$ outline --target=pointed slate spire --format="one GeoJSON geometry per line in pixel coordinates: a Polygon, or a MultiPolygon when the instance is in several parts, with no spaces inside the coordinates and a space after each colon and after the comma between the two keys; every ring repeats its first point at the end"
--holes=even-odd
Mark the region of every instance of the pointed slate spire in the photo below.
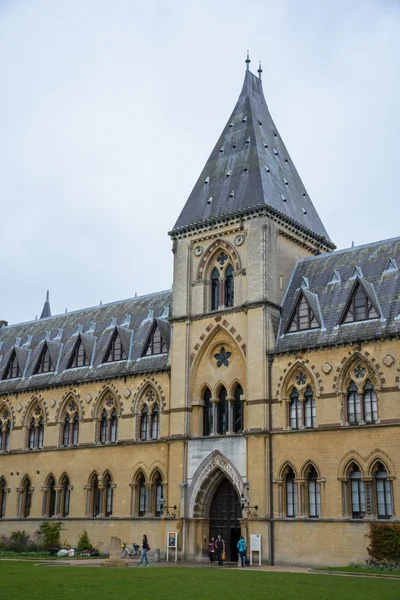
{"type": "Polygon", "coordinates": [[[249,66],[251,61],[249,57],[249,51],[247,51],[247,57],[245,61],[246,65],[246,70],[249,71],[249,66]]]}
{"type": "Polygon", "coordinates": [[[289,155],[269,112],[264,96],[261,79],[248,70],[250,58],[247,58],[244,83],[237,103],[182,211],[173,229],[170,233],[172,237],[212,224],[216,219],[220,221],[233,215],[245,214],[256,210],[279,218],[286,222],[289,227],[305,231],[319,243],[322,249],[329,251],[335,248],[329,237],[289,155]],[[226,203],[231,189],[235,189],[235,197],[226,203]],[[212,197],[212,205],[207,201],[212,197]],[[249,164],[248,170],[243,168],[249,164]]]}
{"type": "Polygon", "coordinates": [[[51,317],[51,312],[49,298],[49,291],[47,291],[46,298],[40,318],[41,319],[51,317]]]}

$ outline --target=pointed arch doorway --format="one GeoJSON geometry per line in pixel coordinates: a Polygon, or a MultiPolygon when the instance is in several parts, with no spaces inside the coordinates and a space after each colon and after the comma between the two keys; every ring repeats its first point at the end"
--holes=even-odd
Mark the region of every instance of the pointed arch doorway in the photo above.
{"type": "Polygon", "coordinates": [[[232,484],[227,478],[223,478],[215,492],[211,503],[210,512],[210,537],[216,537],[219,533],[225,542],[226,561],[237,561],[237,543],[241,534],[240,519],[242,518],[242,514],[239,497],[236,490],[232,484]]]}

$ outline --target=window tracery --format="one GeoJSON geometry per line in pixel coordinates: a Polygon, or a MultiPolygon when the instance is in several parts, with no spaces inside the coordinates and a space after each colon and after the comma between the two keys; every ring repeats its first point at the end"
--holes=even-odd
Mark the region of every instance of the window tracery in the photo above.
{"type": "Polygon", "coordinates": [[[27,446],[29,450],[42,449],[44,441],[44,413],[43,409],[39,404],[35,404],[30,414],[30,418],[28,421],[27,433],[28,437],[28,442],[27,446]]]}
{"type": "Polygon", "coordinates": [[[118,438],[118,414],[115,397],[107,393],[99,406],[98,404],[97,411],[99,415],[97,419],[97,443],[103,444],[116,443],[118,438]]]}
{"type": "Polygon", "coordinates": [[[294,371],[287,383],[287,387],[290,391],[287,400],[288,405],[287,416],[287,421],[288,425],[292,430],[305,428],[310,429],[316,427],[316,406],[315,399],[314,382],[309,374],[302,366],[294,371]]]}
{"type": "Polygon", "coordinates": [[[343,395],[345,398],[345,421],[350,425],[373,424],[378,422],[378,407],[377,396],[374,382],[374,375],[364,363],[356,361],[352,364],[348,370],[344,385],[345,392],[343,395]]]}
{"type": "Polygon", "coordinates": [[[71,399],[68,402],[64,411],[64,416],[61,425],[61,438],[62,440],[61,445],[65,447],[72,446],[77,446],[79,442],[79,413],[78,406],[75,400],[71,399]]]}
{"type": "Polygon", "coordinates": [[[148,388],[144,393],[142,397],[141,408],[139,412],[139,439],[143,441],[159,439],[160,433],[160,407],[158,399],[153,388],[148,388]]]}
{"type": "Polygon", "coordinates": [[[97,473],[93,473],[87,486],[85,486],[87,490],[87,515],[93,517],[110,517],[113,513],[114,491],[115,485],[111,474],[107,470],[101,477],[97,473]]]}
{"type": "Polygon", "coordinates": [[[234,306],[234,269],[231,263],[232,259],[223,251],[219,251],[215,255],[214,259],[209,266],[210,280],[210,310],[214,311],[220,308],[226,308],[234,306]]]}

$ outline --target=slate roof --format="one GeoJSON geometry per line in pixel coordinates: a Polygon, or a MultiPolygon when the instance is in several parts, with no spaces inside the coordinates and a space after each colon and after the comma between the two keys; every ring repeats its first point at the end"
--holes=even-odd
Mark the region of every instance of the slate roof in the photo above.
{"type": "Polygon", "coordinates": [[[283,308],[276,347],[276,352],[293,352],[303,349],[390,337],[400,334],[400,272],[397,267],[400,263],[400,238],[395,238],[301,260],[297,263],[282,304],[283,308]],[[358,280],[377,309],[380,318],[353,323],[340,324],[347,302],[358,280]],[[310,302],[310,293],[314,295],[314,304],[309,303],[316,313],[315,315],[322,325],[319,329],[286,333],[293,307],[298,298],[305,281],[309,284],[305,290],[307,298],[310,302]]]}
{"type": "Polygon", "coordinates": [[[273,212],[286,219],[290,224],[299,226],[325,242],[328,250],[334,248],[316,210],[311,201],[273,121],[270,114],[264,97],[261,80],[247,69],[242,90],[234,110],[212,152],[172,231],[172,237],[196,226],[204,224],[217,218],[238,213],[259,207],[267,207],[273,212]]]}
{"type": "Polygon", "coordinates": [[[169,367],[168,353],[146,357],[142,357],[143,351],[153,325],[157,323],[169,352],[170,343],[170,327],[168,320],[172,297],[170,290],[131,299],[125,300],[20,324],[0,328],[0,394],[42,388],[55,385],[67,385],[81,382],[150,372],[163,371],[169,367]],[[123,361],[102,363],[110,341],[116,329],[129,359],[123,361]],[[67,369],[68,364],[79,335],[80,335],[90,363],[87,367],[67,369]],[[45,344],[47,344],[52,361],[55,367],[55,372],[33,375],[34,369],[45,344]],[[23,374],[21,378],[2,380],[3,376],[14,348],[23,374]]]}

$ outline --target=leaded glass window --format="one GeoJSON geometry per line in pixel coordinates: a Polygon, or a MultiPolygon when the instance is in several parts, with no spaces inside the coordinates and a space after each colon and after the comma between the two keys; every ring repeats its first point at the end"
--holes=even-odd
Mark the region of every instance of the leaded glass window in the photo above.
{"type": "Polygon", "coordinates": [[[14,349],[11,355],[11,356],[4,374],[3,377],[4,380],[8,379],[12,379],[21,377],[21,373],[18,361],[15,350],[14,349]]]}
{"type": "Polygon", "coordinates": [[[104,360],[104,362],[113,362],[125,360],[128,358],[122,344],[121,339],[119,335],[117,330],[115,330],[108,347],[104,360]]]}
{"type": "Polygon", "coordinates": [[[155,494],[156,498],[155,507],[155,516],[158,517],[162,516],[162,506],[163,492],[163,488],[162,481],[160,476],[157,476],[155,483],[155,494]]]}
{"type": "Polygon", "coordinates": [[[218,269],[214,268],[211,274],[211,310],[217,310],[220,304],[220,281],[219,277],[220,277],[218,269]]]}
{"type": "Polygon", "coordinates": [[[387,473],[385,468],[380,462],[375,475],[376,496],[377,514],[379,519],[387,519],[393,516],[392,493],[392,488],[391,483],[388,479],[387,473]]]}
{"type": "Polygon", "coordinates": [[[139,480],[139,513],[139,517],[144,517],[147,511],[147,486],[146,488],[144,477],[142,476],[139,480]]]}
{"type": "Polygon", "coordinates": [[[34,372],[34,374],[37,374],[53,372],[54,368],[47,344],[45,344],[43,349],[37,362],[34,372]]]}
{"type": "Polygon", "coordinates": [[[312,329],[321,327],[308,303],[303,293],[297,303],[295,309],[291,318],[289,326],[287,330],[289,332],[312,329]]]}
{"type": "Polygon", "coordinates": [[[286,475],[286,517],[296,517],[298,513],[297,485],[295,482],[295,474],[291,468],[286,475]]]}
{"type": "Polygon", "coordinates": [[[224,284],[225,290],[225,306],[230,307],[234,306],[234,277],[233,275],[234,271],[232,265],[228,265],[228,266],[225,272],[225,280],[224,284]]]}
{"type": "Polygon", "coordinates": [[[228,410],[227,393],[225,388],[221,387],[219,394],[219,401],[217,405],[217,430],[218,434],[225,434],[228,429],[228,410]]]}
{"type": "Polygon", "coordinates": [[[110,439],[111,443],[115,443],[117,440],[117,436],[118,418],[116,409],[114,408],[111,414],[110,425],[110,439]]]}
{"type": "Polygon", "coordinates": [[[81,367],[89,365],[89,361],[81,338],[79,337],[75,347],[68,365],[68,368],[74,368],[81,367]]]}
{"type": "Polygon", "coordinates": [[[361,285],[360,282],[357,282],[346,308],[343,322],[354,322],[378,318],[379,316],[373,304],[361,285]]]}
{"type": "Polygon", "coordinates": [[[70,420],[70,416],[71,415],[67,414],[64,422],[63,435],[63,446],[65,446],[65,447],[69,445],[70,437],[70,426],[71,428],[70,420]]]}
{"type": "Polygon", "coordinates": [[[62,515],[63,517],[67,517],[69,515],[70,501],[70,496],[69,481],[67,476],[64,476],[61,482],[62,491],[61,489],[62,497],[61,505],[62,515]]]}
{"type": "Polygon", "coordinates": [[[154,439],[158,439],[159,435],[159,410],[157,405],[156,404],[153,408],[151,415],[151,438],[154,439]]]}
{"type": "Polygon", "coordinates": [[[107,441],[108,437],[108,417],[106,409],[105,408],[102,412],[100,424],[100,443],[104,445],[107,441]]]}
{"type": "Polygon", "coordinates": [[[305,424],[306,428],[314,428],[316,424],[316,414],[315,399],[314,394],[310,386],[308,386],[305,392],[305,399],[304,403],[305,415],[305,424]]]}
{"type": "Polygon", "coordinates": [[[147,356],[162,354],[167,352],[167,348],[162,336],[160,329],[156,323],[151,332],[149,339],[145,348],[144,355],[147,356]]]}
{"type": "Polygon", "coordinates": [[[351,502],[351,513],[353,518],[363,518],[366,513],[365,485],[361,478],[361,473],[357,465],[353,465],[353,468],[350,474],[351,502]]]}
{"type": "Polygon", "coordinates": [[[357,385],[353,382],[351,382],[348,388],[347,399],[347,420],[350,425],[356,425],[360,422],[361,418],[361,401],[357,385]]]}
{"type": "Polygon", "coordinates": [[[149,427],[149,413],[148,406],[144,405],[141,412],[140,427],[140,439],[144,441],[148,439],[149,427]]]}
{"type": "Polygon", "coordinates": [[[53,517],[55,513],[56,498],[55,483],[54,478],[50,478],[49,482],[48,483],[48,492],[47,490],[48,497],[47,502],[48,507],[47,516],[49,517],[53,517]]]}
{"type": "Polygon", "coordinates": [[[210,389],[206,388],[203,395],[204,404],[203,411],[203,435],[208,436],[212,434],[213,430],[213,405],[211,399],[211,394],[210,389]]]}
{"type": "Polygon", "coordinates": [[[0,478],[0,518],[4,517],[6,512],[6,490],[5,492],[6,487],[4,478],[0,478]]]}
{"type": "Polygon", "coordinates": [[[318,476],[317,472],[313,466],[308,475],[308,509],[310,518],[317,518],[321,516],[321,497],[320,484],[318,481],[318,476]]]}
{"type": "Polygon", "coordinates": [[[243,402],[241,398],[243,394],[243,390],[241,386],[237,385],[235,389],[234,395],[233,408],[233,429],[234,433],[240,433],[243,429],[243,402]]]}
{"type": "Polygon", "coordinates": [[[299,397],[299,392],[294,388],[290,394],[289,413],[289,424],[292,429],[299,429],[302,424],[302,406],[299,397]]]}
{"type": "Polygon", "coordinates": [[[364,421],[367,423],[375,423],[377,420],[377,401],[375,389],[370,380],[367,380],[363,391],[364,421]]]}

